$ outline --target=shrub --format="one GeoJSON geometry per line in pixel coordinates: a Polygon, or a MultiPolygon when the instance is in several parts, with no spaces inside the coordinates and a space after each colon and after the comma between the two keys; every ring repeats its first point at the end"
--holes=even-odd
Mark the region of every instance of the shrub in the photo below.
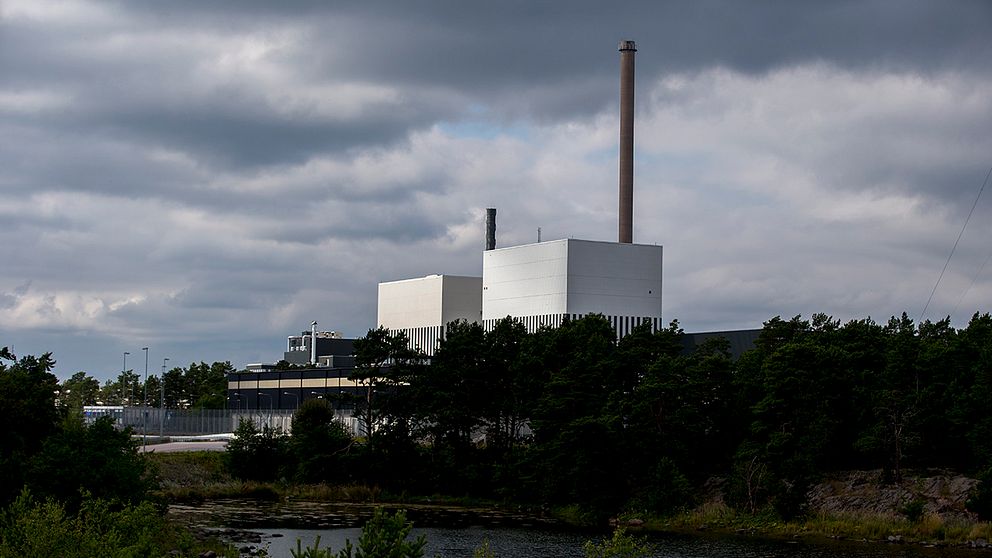
{"type": "Polygon", "coordinates": [[[74,516],[69,514],[61,503],[51,500],[39,503],[25,490],[0,516],[0,557],[41,556],[57,556],[61,558],[128,557],[163,555],[168,552],[167,543],[170,531],[154,506],[147,502],[115,510],[110,501],[96,498],[84,493],[81,499],[79,512],[74,516]]]}
{"type": "Polygon", "coordinates": [[[145,458],[138,453],[136,444],[131,438],[131,430],[116,430],[110,417],[101,417],[87,427],[78,416],[70,415],[64,420],[60,430],[45,440],[39,453],[30,460],[28,478],[32,492],[42,498],[50,497],[63,502],[71,514],[79,508],[81,489],[97,498],[134,503],[144,500],[156,484],[147,470],[145,458]]]}
{"type": "Polygon", "coordinates": [[[377,508],[372,517],[363,528],[357,549],[352,546],[350,540],[346,540],[345,547],[334,554],[331,548],[319,549],[320,540],[318,536],[314,546],[303,549],[298,539],[296,549],[291,551],[293,558],[423,558],[426,541],[423,535],[411,540],[407,540],[413,525],[407,521],[405,512],[399,511],[392,515],[386,514],[382,508],[377,508]]]}
{"type": "Polygon", "coordinates": [[[288,439],[281,431],[267,426],[259,430],[251,421],[242,419],[227,447],[226,456],[228,469],[233,476],[245,480],[267,481],[279,478],[281,472],[286,465],[288,439]]]}
{"type": "Polygon", "coordinates": [[[981,473],[978,478],[979,482],[976,487],[972,490],[966,503],[966,508],[970,511],[977,514],[982,520],[992,520],[992,467],[981,473]]]}
{"type": "Polygon", "coordinates": [[[340,481],[345,477],[346,465],[346,455],[353,442],[350,430],[336,417],[333,409],[327,401],[322,399],[311,399],[304,402],[294,414],[292,433],[289,444],[293,459],[296,464],[295,477],[299,482],[310,483],[333,481],[340,481]]]}
{"type": "Polygon", "coordinates": [[[664,457],[658,463],[652,472],[644,491],[637,497],[633,505],[637,508],[656,514],[666,515],[688,507],[692,502],[692,488],[689,482],[676,465],[670,458],[664,457]]]}
{"type": "Polygon", "coordinates": [[[925,503],[922,499],[917,498],[908,502],[900,509],[900,513],[904,515],[910,522],[915,523],[919,522],[923,515],[925,503]]]}
{"type": "Polygon", "coordinates": [[[583,546],[586,558],[641,558],[649,555],[650,547],[642,540],[627,534],[623,527],[615,530],[610,539],[604,539],[599,545],[588,540],[583,546]]]}

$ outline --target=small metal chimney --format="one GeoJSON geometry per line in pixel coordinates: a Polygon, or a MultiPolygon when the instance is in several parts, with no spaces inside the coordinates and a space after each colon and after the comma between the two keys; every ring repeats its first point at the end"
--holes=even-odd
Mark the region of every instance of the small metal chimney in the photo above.
{"type": "Polygon", "coordinates": [[[633,130],[634,120],[634,63],[636,48],[635,41],[622,40],[619,44],[619,50],[621,54],[620,95],[620,135],[619,164],[619,243],[632,243],[633,201],[633,150],[634,134],[633,130]]]}
{"type": "Polygon", "coordinates": [[[310,363],[313,367],[317,365],[317,347],[316,328],[318,324],[318,321],[313,321],[311,325],[311,334],[310,338],[311,344],[311,356],[310,363]]]}
{"type": "Polygon", "coordinates": [[[496,208],[486,208],[486,251],[493,250],[496,248],[496,208]]]}

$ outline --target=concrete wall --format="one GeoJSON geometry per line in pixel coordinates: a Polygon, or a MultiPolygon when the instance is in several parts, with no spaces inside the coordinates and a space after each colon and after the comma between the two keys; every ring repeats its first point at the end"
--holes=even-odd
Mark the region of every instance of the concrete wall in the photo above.
{"type": "Polygon", "coordinates": [[[441,275],[432,275],[427,277],[380,283],[378,287],[378,301],[377,324],[390,329],[403,329],[442,326],[451,321],[462,319],[472,322],[481,320],[482,295],[481,290],[482,278],[476,277],[441,275]]]}
{"type": "Polygon", "coordinates": [[[483,252],[483,320],[498,319],[509,315],[515,317],[536,315],[567,314],[568,240],[553,241],[510,247],[483,252]]]}
{"type": "Polygon", "coordinates": [[[456,320],[465,320],[469,322],[477,322],[481,320],[482,314],[482,277],[472,277],[443,275],[443,283],[441,313],[441,321],[439,325],[443,325],[456,320]]]}
{"type": "Polygon", "coordinates": [[[647,317],[661,317],[662,307],[662,246],[571,240],[568,243],[568,264],[567,313],[577,314],[598,313],[609,315],[647,317]]]}
{"type": "Polygon", "coordinates": [[[425,277],[389,282],[378,284],[377,324],[390,329],[399,329],[439,324],[441,317],[442,288],[443,284],[442,275],[433,275],[425,277]]]}
{"type": "Polygon", "coordinates": [[[497,319],[510,315],[515,317],[544,315],[601,313],[610,316],[662,317],[662,246],[565,239],[487,251],[483,253],[483,320],[497,319]]]}

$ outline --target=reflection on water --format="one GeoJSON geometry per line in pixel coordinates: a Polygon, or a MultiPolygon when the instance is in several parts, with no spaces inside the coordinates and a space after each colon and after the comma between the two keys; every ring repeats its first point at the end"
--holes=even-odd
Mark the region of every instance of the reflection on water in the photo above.
{"type": "MultiPolygon", "coordinates": [[[[486,540],[497,558],[535,558],[582,557],[586,540],[601,540],[606,533],[569,531],[554,523],[518,514],[494,512],[486,509],[455,509],[432,506],[405,506],[408,518],[415,523],[414,535],[426,535],[428,545],[425,555],[445,558],[468,557],[486,540]]],[[[248,530],[262,535],[262,547],[267,547],[272,558],[288,558],[298,538],[304,546],[313,544],[319,534],[322,547],[342,548],[346,539],[357,543],[365,519],[371,516],[375,506],[367,505],[292,502],[286,503],[226,500],[197,505],[178,505],[170,507],[170,515],[193,526],[248,530]]],[[[945,549],[937,550],[911,546],[857,543],[815,544],[792,541],[764,541],[746,537],[726,536],[722,537],[652,536],[650,540],[654,558],[927,558],[975,557],[973,552],[945,549]]]]}

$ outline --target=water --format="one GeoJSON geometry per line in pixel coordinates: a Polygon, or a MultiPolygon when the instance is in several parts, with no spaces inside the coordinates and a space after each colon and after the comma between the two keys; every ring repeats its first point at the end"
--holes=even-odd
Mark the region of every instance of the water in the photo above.
{"type": "MultiPolygon", "coordinates": [[[[408,518],[416,524],[412,535],[425,535],[427,540],[426,557],[467,558],[486,541],[497,558],[580,558],[584,556],[583,545],[588,540],[601,541],[609,533],[569,531],[560,525],[524,515],[469,508],[454,509],[435,506],[406,506],[408,518]]],[[[253,544],[267,549],[272,558],[289,558],[298,538],[304,547],[314,544],[319,535],[321,548],[341,549],[347,539],[356,545],[361,532],[360,526],[375,508],[369,505],[292,502],[288,503],[225,500],[196,505],[177,505],[170,508],[170,515],[191,525],[217,529],[235,529],[241,537],[248,531],[261,537],[261,543],[238,543],[238,546],[253,544]]],[[[694,536],[650,535],[651,558],[937,558],[961,558],[975,553],[953,549],[926,549],[918,546],[847,542],[767,541],[744,536],[694,536]]]]}

